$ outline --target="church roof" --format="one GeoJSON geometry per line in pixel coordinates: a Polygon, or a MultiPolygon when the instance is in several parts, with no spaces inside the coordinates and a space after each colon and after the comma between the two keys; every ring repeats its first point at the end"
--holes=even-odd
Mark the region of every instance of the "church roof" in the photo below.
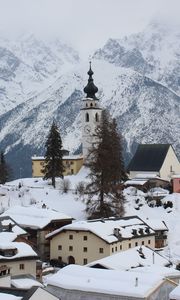
{"type": "Polygon", "coordinates": [[[170,146],[172,146],[169,144],[140,144],[138,147],[134,156],[130,162],[128,167],[128,171],[155,171],[159,171],[161,168],[166,156],[170,146]]]}
{"type": "Polygon", "coordinates": [[[90,67],[88,72],[86,73],[89,75],[88,84],[85,86],[84,91],[87,95],[86,98],[91,98],[95,100],[98,100],[95,94],[98,92],[98,88],[95,86],[92,76],[94,74],[91,68],[91,61],[90,63],[90,67]]]}

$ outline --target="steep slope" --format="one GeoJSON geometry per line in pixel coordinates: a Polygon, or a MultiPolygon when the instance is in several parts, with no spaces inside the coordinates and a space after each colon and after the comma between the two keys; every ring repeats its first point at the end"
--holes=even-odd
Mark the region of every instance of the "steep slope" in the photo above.
{"type": "Polygon", "coordinates": [[[114,64],[132,69],[150,77],[153,79],[158,81],[170,88],[180,95],[180,59],[179,61],[180,53],[180,32],[179,28],[173,26],[158,20],[155,20],[149,24],[145,30],[137,34],[131,35],[122,39],[116,40],[110,39],[103,48],[96,51],[94,57],[98,59],[102,59],[110,62],[114,64]]]}
{"type": "MultiPolygon", "coordinates": [[[[109,63],[96,60],[93,64],[95,82],[99,89],[99,95],[101,106],[109,109],[112,116],[116,118],[120,129],[125,139],[126,149],[131,154],[138,143],[147,142],[172,143],[176,150],[180,155],[180,150],[178,142],[180,138],[180,133],[178,125],[180,112],[179,107],[180,98],[166,87],[136,72],[129,69],[115,66],[109,63]]],[[[7,153],[7,157],[16,171],[16,177],[21,167],[22,175],[31,176],[31,155],[35,154],[40,155],[44,153],[44,143],[53,118],[57,120],[60,127],[64,147],[72,151],[76,150],[80,146],[81,140],[81,120],[80,109],[82,105],[83,89],[87,81],[87,65],[83,65],[65,73],[52,85],[47,89],[35,97],[31,98],[25,103],[21,104],[14,109],[1,116],[0,123],[0,148],[6,149],[7,153]]]]}
{"type": "Polygon", "coordinates": [[[63,72],[73,64],[79,63],[79,57],[76,51],[69,46],[57,40],[49,41],[43,41],[36,38],[32,35],[24,35],[14,41],[10,40],[0,39],[0,114],[2,114],[13,108],[17,105],[27,100],[46,88],[58,78],[63,72]]]}

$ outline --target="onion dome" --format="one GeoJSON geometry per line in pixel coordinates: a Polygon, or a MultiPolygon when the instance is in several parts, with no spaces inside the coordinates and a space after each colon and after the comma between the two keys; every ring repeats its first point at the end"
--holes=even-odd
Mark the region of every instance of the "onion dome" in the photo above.
{"type": "Polygon", "coordinates": [[[93,81],[92,75],[94,74],[91,68],[91,61],[90,63],[90,67],[88,72],[86,73],[89,75],[88,84],[85,86],[84,91],[87,95],[86,98],[91,98],[97,100],[96,96],[94,95],[98,92],[98,88],[95,85],[93,81]]]}

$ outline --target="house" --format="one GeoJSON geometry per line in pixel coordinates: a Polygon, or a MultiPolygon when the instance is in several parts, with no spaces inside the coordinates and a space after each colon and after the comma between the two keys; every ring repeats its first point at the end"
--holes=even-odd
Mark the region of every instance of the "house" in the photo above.
{"type": "Polygon", "coordinates": [[[80,265],[84,265],[96,260],[133,247],[144,245],[150,246],[151,248],[155,248],[155,233],[143,220],[136,216],[130,216],[130,217],[102,219],[97,220],[81,221],[72,223],[54,231],[47,235],[47,237],[50,241],[50,259],[61,261],[68,264],[72,264],[75,263],[80,265]]]}
{"type": "Polygon", "coordinates": [[[162,248],[166,246],[167,246],[167,240],[168,228],[165,222],[162,220],[156,218],[156,219],[151,218],[151,219],[146,218],[145,222],[147,223],[150,228],[152,228],[155,233],[155,248],[162,248]]]}
{"type": "Polygon", "coordinates": [[[170,264],[169,260],[161,255],[157,252],[150,248],[146,246],[139,246],[114,254],[95,261],[88,264],[86,266],[93,268],[97,268],[113,270],[119,270],[126,271],[140,267],[150,266],[154,265],[163,267],[167,266],[171,265],[170,264]]]}
{"type": "Polygon", "coordinates": [[[176,286],[175,282],[167,279],[162,275],[158,273],[143,273],[135,271],[136,270],[130,271],[108,270],[89,268],[84,266],[74,265],[70,265],[61,269],[58,272],[47,279],[47,289],[62,300],[77,299],[96,300],[94,299],[109,300],[113,299],[116,300],[154,300],[152,299],[161,300],[169,300],[169,294],[176,286]]]}
{"type": "Polygon", "coordinates": [[[1,232],[0,235],[0,264],[1,274],[8,275],[10,270],[11,275],[20,275],[29,273],[36,277],[36,261],[38,258],[37,254],[34,251],[28,244],[21,242],[13,242],[16,237],[15,233],[9,232],[1,232]]]}
{"type": "Polygon", "coordinates": [[[173,192],[174,193],[180,193],[180,173],[179,175],[177,174],[178,175],[173,175],[172,178],[173,192]]]}
{"type": "MultiPolygon", "coordinates": [[[[77,174],[81,168],[83,164],[83,159],[82,155],[66,155],[62,157],[64,158],[63,159],[64,172],[63,174],[64,176],[69,175],[77,174]]],[[[44,165],[45,159],[44,157],[40,156],[33,156],[32,159],[32,177],[42,177],[45,175],[42,173],[42,169],[44,165]]]]}
{"type": "Polygon", "coordinates": [[[180,173],[180,164],[174,150],[170,144],[140,144],[138,147],[134,156],[130,162],[128,168],[128,172],[130,176],[130,178],[133,178],[139,173],[143,174],[146,173],[152,174],[151,173],[158,175],[162,179],[170,181],[171,177],[175,174],[180,173]]]}
{"type": "Polygon", "coordinates": [[[143,192],[147,192],[149,190],[153,188],[160,187],[165,189],[169,189],[170,188],[170,184],[169,181],[165,180],[164,180],[157,175],[158,174],[151,173],[147,173],[139,174],[139,173],[133,178],[128,180],[124,183],[125,187],[127,187],[131,186],[143,191],[143,192]]]}
{"type": "Polygon", "coordinates": [[[8,216],[12,217],[15,222],[17,223],[27,231],[29,235],[28,240],[33,246],[33,247],[38,254],[42,260],[49,260],[50,250],[49,240],[45,239],[45,236],[50,232],[67,224],[72,223],[72,217],[54,210],[48,209],[44,204],[42,209],[34,206],[29,206],[25,207],[19,206],[14,206],[9,209],[3,213],[3,216],[8,216]]]}
{"type": "Polygon", "coordinates": [[[15,234],[16,236],[16,237],[14,241],[19,242],[24,242],[28,244],[30,244],[30,242],[28,240],[28,232],[26,231],[10,217],[8,216],[2,216],[1,214],[0,219],[0,232],[11,232],[15,234]]]}

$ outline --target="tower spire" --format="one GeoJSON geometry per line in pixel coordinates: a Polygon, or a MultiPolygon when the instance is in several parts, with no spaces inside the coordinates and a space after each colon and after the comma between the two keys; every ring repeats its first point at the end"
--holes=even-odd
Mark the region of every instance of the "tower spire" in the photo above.
{"type": "Polygon", "coordinates": [[[89,71],[86,73],[89,75],[88,84],[85,86],[84,91],[87,95],[86,98],[91,98],[95,100],[98,100],[95,94],[98,92],[98,88],[95,86],[94,81],[92,76],[94,73],[91,68],[91,60],[89,63],[89,71]]]}

